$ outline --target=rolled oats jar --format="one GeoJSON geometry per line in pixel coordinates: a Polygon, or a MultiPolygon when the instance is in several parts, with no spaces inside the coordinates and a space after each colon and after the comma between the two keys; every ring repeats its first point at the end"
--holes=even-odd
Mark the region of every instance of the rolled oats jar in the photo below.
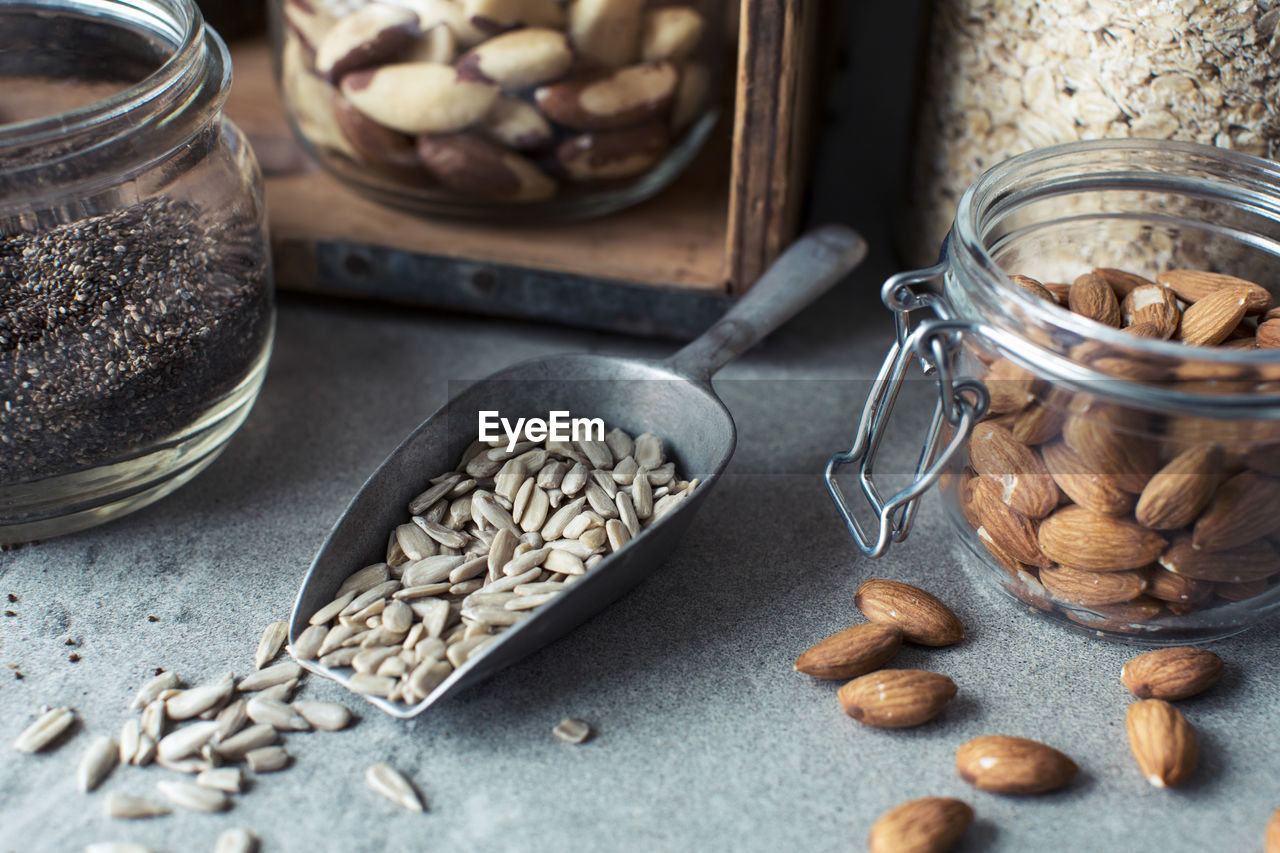
{"type": "Polygon", "coordinates": [[[724,12],[721,0],[653,3],[638,0],[286,0],[272,0],[271,20],[281,92],[292,124],[300,140],[328,171],[359,191],[380,201],[427,214],[485,220],[541,222],[597,216],[647,199],[670,183],[692,160],[715,123],[724,12]]]}
{"type": "Polygon", "coordinates": [[[190,0],[0,0],[0,545],[44,538],[92,526],[146,505],[187,481],[213,461],[246,417],[260,389],[273,335],[274,307],[260,174],[245,140],[221,112],[232,79],[228,52],[190,0]]]}
{"type": "Polygon", "coordinates": [[[1015,154],[1058,143],[1101,138],[1153,138],[1199,142],[1275,159],[1280,153],[1280,31],[1280,8],[1274,0],[1064,0],[942,0],[932,4],[917,118],[909,228],[903,242],[910,263],[928,265],[951,223],[960,195],[984,170],[1015,154]]]}
{"type": "Polygon", "coordinates": [[[937,484],[961,559],[979,583],[993,585],[1048,618],[1101,635],[1156,645],[1227,637],[1280,609],[1280,311],[1272,306],[1280,277],[1280,166],[1260,158],[1191,143],[1126,140],[1069,143],[1019,155],[984,173],[962,196],[938,265],[889,278],[881,295],[897,319],[898,336],[873,387],[852,449],[833,457],[826,470],[829,491],[862,552],[877,557],[907,535],[918,500],[937,484]],[[873,467],[898,393],[917,363],[938,400],[920,462],[908,486],[892,494],[878,486],[873,467]],[[852,463],[876,521],[865,525],[846,498],[835,474],[852,463]]]}

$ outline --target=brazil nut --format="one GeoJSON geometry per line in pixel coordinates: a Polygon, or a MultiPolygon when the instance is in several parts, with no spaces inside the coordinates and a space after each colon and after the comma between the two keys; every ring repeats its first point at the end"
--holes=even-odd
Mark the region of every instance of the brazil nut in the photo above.
{"type": "Polygon", "coordinates": [[[661,62],[632,65],[603,76],[582,77],[540,87],[535,92],[535,99],[540,109],[554,121],[576,130],[605,130],[626,127],[664,114],[672,105],[678,80],[675,68],[671,63],[661,62]]]}
{"type": "Polygon", "coordinates": [[[478,127],[485,136],[510,148],[521,150],[538,149],[548,144],[553,136],[553,128],[537,109],[522,99],[502,94],[478,127]]]}
{"type": "Polygon", "coordinates": [[[413,43],[419,34],[419,22],[415,13],[402,7],[383,3],[371,3],[340,19],[325,35],[316,52],[315,65],[317,73],[335,83],[346,73],[388,61],[413,43]]]}
{"type": "Polygon", "coordinates": [[[410,135],[448,133],[464,129],[481,120],[491,109],[499,93],[498,87],[490,83],[462,78],[452,66],[436,63],[419,62],[391,64],[347,74],[341,81],[341,91],[354,107],[384,127],[410,135]]]}
{"type": "Polygon", "coordinates": [[[640,40],[646,0],[574,0],[569,9],[568,18],[568,32],[573,44],[583,55],[606,67],[617,68],[634,63],[639,58],[640,40]]]}
{"type": "Polygon", "coordinates": [[[659,160],[668,147],[668,130],[662,121],[654,120],[642,124],[619,130],[590,132],[569,138],[556,147],[556,156],[559,166],[570,179],[576,181],[606,180],[632,177],[648,170],[659,160]]]}
{"type": "Polygon", "coordinates": [[[457,67],[462,74],[491,81],[508,90],[519,90],[558,79],[566,73],[573,61],[573,54],[564,33],[546,28],[525,28],[506,33],[489,40],[471,50],[458,61],[457,67]]]}
{"type": "Polygon", "coordinates": [[[556,184],[527,159],[491,141],[470,133],[434,136],[420,136],[417,142],[418,155],[429,172],[444,186],[463,195],[505,201],[532,201],[548,198],[556,192],[556,184]]]}

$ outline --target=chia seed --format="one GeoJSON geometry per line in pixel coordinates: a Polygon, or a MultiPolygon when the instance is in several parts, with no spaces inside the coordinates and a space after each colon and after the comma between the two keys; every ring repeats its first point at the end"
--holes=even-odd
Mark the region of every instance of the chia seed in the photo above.
{"type": "Polygon", "coordinates": [[[232,223],[206,216],[189,202],[157,199],[39,231],[0,236],[0,483],[21,482],[103,465],[180,434],[245,378],[269,339],[271,318],[270,293],[263,236],[255,219],[232,223]]]}

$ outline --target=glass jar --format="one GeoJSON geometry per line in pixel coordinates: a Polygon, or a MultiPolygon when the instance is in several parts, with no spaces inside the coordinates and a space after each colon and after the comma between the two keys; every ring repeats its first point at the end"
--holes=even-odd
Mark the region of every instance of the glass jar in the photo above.
{"type": "Polygon", "coordinates": [[[303,144],[327,170],[355,189],[382,202],[428,214],[503,222],[542,222],[598,216],[640,202],[666,187],[693,159],[715,123],[724,14],[721,0],[651,4],[638,0],[426,0],[273,0],[270,11],[277,72],[290,122],[303,144]]]}
{"type": "Polygon", "coordinates": [[[246,140],[221,114],[231,79],[230,59],[221,38],[205,26],[192,0],[0,0],[0,447],[0,544],[28,541],[92,526],[150,503],[184,483],[211,462],[245,418],[261,385],[274,333],[274,302],[260,175],[246,140]]]}
{"type": "Polygon", "coordinates": [[[854,446],[828,463],[828,488],[864,554],[878,556],[907,534],[919,496],[938,482],[964,564],[980,577],[1052,619],[1102,635],[1159,645],[1210,639],[1237,633],[1280,607],[1280,353],[1271,303],[1280,270],[1280,167],[1263,159],[1190,143],[1130,140],[1068,143],[1020,155],[985,173],[964,194],[938,266],[893,277],[884,285],[883,300],[897,315],[899,334],[869,397],[854,446]],[[924,453],[910,485],[887,498],[875,484],[874,461],[899,390],[915,360],[919,360],[939,397],[924,453]],[[841,492],[835,472],[855,462],[877,525],[863,527],[841,492]]]}

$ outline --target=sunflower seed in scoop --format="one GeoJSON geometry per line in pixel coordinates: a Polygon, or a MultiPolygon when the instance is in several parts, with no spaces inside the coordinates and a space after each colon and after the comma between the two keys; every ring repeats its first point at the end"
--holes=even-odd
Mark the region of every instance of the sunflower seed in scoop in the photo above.
{"type": "Polygon", "coordinates": [[[284,768],[289,763],[290,757],[283,747],[275,746],[267,746],[248,752],[244,757],[249,769],[255,773],[264,773],[273,772],[284,768]]]}
{"type": "Polygon", "coordinates": [[[322,666],[330,668],[349,666],[354,658],[361,650],[357,647],[344,647],[321,657],[317,660],[322,666]]]}
{"type": "Polygon", "coordinates": [[[357,693],[387,697],[396,685],[395,679],[370,673],[354,673],[349,680],[349,687],[357,693]]]}
{"type": "Polygon", "coordinates": [[[410,810],[420,812],[424,810],[422,801],[412,785],[403,775],[386,763],[381,762],[371,766],[366,770],[365,779],[370,788],[398,805],[410,810]]]}
{"type": "Polygon", "coordinates": [[[591,736],[591,729],[588,723],[576,718],[565,718],[553,728],[553,734],[560,739],[573,744],[581,744],[591,736]]]}
{"type": "Polygon", "coordinates": [[[29,754],[44,750],[69,728],[75,720],[75,713],[67,708],[54,708],[43,713],[20,734],[13,744],[14,748],[20,752],[29,754]]]}
{"type": "Polygon", "coordinates": [[[302,670],[297,663],[290,661],[283,661],[264,669],[260,669],[241,679],[235,688],[240,692],[252,692],[262,690],[300,677],[302,670]]]}
{"type": "Polygon", "coordinates": [[[242,793],[244,779],[242,770],[238,767],[220,767],[203,771],[195,777],[195,784],[203,787],[230,793],[242,793]]]}
{"type": "MultiPolygon", "coordinates": [[[[352,599],[337,615],[342,616],[347,616],[361,613],[371,606],[381,601],[401,587],[402,581],[390,580],[369,589],[352,599]]],[[[412,570],[412,566],[420,565],[432,559],[441,560],[453,560],[458,558],[444,557],[432,557],[417,562],[406,568],[405,577],[412,570]]],[[[413,585],[409,581],[405,580],[403,585],[413,585]]]]}
{"type": "Polygon", "coordinates": [[[258,849],[258,839],[250,830],[243,828],[233,828],[224,831],[217,838],[214,849],[214,853],[255,853],[258,849]]]}
{"type": "MultiPolygon", "coordinates": [[[[406,565],[400,584],[384,594],[389,595],[396,591],[401,587],[411,587],[444,582],[449,576],[450,572],[465,561],[462,556],[438,555],[406,565]]],[[[383,588],[379,587],[374,590],[383,588]]]]}
{"type": "Polygon", "coordinates": [[[328,632],[328,628],[324,625],[310,625],[299,634],[297,641],[289,646],[289,653],[299,660],[312,660],[316,658],[328,632]]]}
{"type": "Polygon", "coordinates": [[[558,592],[548,592],[535,595],[518,596],[504,603],[504,609],[510,611],[519,611],[535,609],[555,597],[558,592]]]}
{"type": "Polygon", "coordinates": [[[297,713],[315,729],[325,731],[336,731],[345,728],[350,722],[352,718],[351,711],[344,705],[332,702],[303,700],[293,703],[292,708],[297,713]]]}
{"type": "Polygon", "coordinates": [[[354,590],[337,595],[334,599],[311,616],[308,624],[315,625],[322,625],[327,623],[344,611],[349,604],[356,598],[357,594],[354,590]]]}
{"type": "Polygon", "coordinates": [[[400,600],[392,600],[386,607],[382,615],[382,626],[388,631],[402,634],[406,633],[415,622],[415,617],[410,607],[400,600]]]}
{"type": "Polygon", "coordinates": [[[173,804],[189,810],[212,813],[226,809],[230,803],[229,797],[223,792],[199,786],[191,782],[175,780],[166,780],[157,783],[157,788],[166,799],[173,804]]]}
{"type": "Polygon", "coordinates": [[[170,808],[166,805],[139,797],[115,792],[107,793],[104,808],[104,813],[107,817],[122,819],[140,819],[163,816],[171,813],[170,808]]]}
{"type": "Polygon", "coordinates": [[[586,570],[582,559],[567,550],[553,549],[544,562],[545,570],[555,573],[573,575],[583,574],[586,570]]]}
{"type": "Polygon", "coordinates": [[[246,754],[252,750],[274,744],[278,738],[278,733],[272,726],[265,724],[256,724],[246,728],[240,732],[215,745],[219,754],[229,761],[238,761],[246,754]]]}
{"type": "Polygon", "coordinates": [[[217,681],[184,690],[166,700],[165,705],[166,718],[173,720],[186,720],[197,716],[207,710],[220,706],[231,696],[234,688],[234,677],[228,673],[217,681]]]}
{"type": "Polygon", "coordinates": [[[76,780],[78,790],[82,793],[86,793],[96,788],[115,766],[118,760],[119,745],[113,737],[102,736],[93,740],[83,755],[77,767],[76,780]]]}
{"type": "Polygon", "coordinates": [[[340,597],[351,591],[357,595],[391,579],[390,567],[384,562],[369,565],[355,572],[344,580],[334,597],[340,597]]]}
{"type": "Polygon", "coordinates": [[[199,753],[202,747],[216,736],[222,726],[216,721],[199,721],[179,728],[162,738],[157,745],[157,759],[170,762],[186,758],[199,753]]]}
{"type": "Polygon", "coordinates": [[[288,731],[304,731],[310,729],[310,724],[287,704],[277,700],[254,697],[248,701],[246,708],[249,718],[256,723],[269,725],[277,730],[288,731]]]}
{"type": "Polygon", "coordinates": [[[456,484],[464,478],[459,474],[453,474],[433,486],[417,496],[408,505],[408,509],[411,516],[420,515],[453,489],[456,484]]]}
{"type": "Polygon", "coordinates": [[[167,671],[159,674],[148,681],[141,687],[135,695],[129,707],[132,710],[142,709],[156,699],[163,690],[176,688],[180,682],[177,672],[167,671]]]}
{"type": "Polygon", "coordinates": [[[256,669],[260,670],[278,654],[287,636],[287,624],[282,621],[276,621],[268,624],[264,630],[256,650],[254,661],[256,669]]]}
{"type": "Polygon", "coordinates": [[[540,532],[545,542],[560,538],[568,525],[582,510],[586,503],[586,496],[576,498],[560,507],[546,522],[540,532]]]}

